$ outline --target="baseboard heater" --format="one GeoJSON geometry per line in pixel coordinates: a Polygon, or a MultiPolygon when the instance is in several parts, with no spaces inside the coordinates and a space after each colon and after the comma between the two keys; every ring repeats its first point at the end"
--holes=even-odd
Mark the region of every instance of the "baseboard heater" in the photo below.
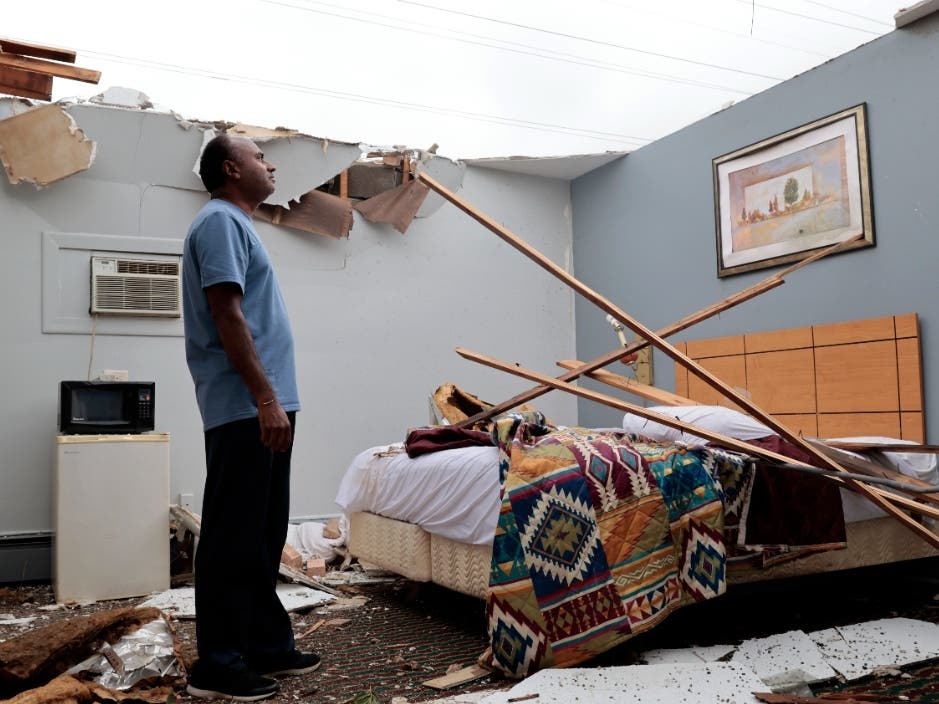
{"type": "Polygon", "coordinates": [[[50,530],[18,533],[0,534],[0,584],[50,581],[51,577],[52,553],[52,542],[53,534],[50,530]]]}

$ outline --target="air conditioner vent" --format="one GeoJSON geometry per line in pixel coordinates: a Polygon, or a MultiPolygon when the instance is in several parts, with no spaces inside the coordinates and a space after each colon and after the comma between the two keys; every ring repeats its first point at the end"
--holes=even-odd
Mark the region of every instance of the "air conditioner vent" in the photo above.
{"type": "Polygon", "coordinates": [[[108,257],[91,257],[91,314],[181,317],[180,261],[127,259],[108,257]]]}

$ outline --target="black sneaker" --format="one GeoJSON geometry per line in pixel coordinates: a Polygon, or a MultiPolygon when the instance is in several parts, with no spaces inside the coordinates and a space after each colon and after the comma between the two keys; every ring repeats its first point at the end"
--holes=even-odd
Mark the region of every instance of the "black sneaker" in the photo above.
{"type": "Polygon", "coordinates": [[[249,669],[235,669],[216,666],[200,660],[195,663],[189,675],[187,691],[192,696],[205,699],[228,698],[238,701],[256,701],[271,697],[278,691],[279,686],[276,680],[262,676],[249,669]]]}
{"type": "Polygon", "coordinates": [[[307,653],[293,650],[285,654],[272,658],[267,658],[260,660],[252,661],[252,665],[265,676],[269,677],[304,674],[315,670],[322,664],[319,656],[311,652],[307,653]]]}

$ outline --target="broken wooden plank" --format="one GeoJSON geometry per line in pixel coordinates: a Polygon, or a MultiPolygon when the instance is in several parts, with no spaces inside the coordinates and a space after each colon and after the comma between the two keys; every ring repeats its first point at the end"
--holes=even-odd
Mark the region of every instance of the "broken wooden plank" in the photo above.
{"type": "Polygon", "coordinates": [[[72,50],[32,43],[23,42],[0,37],[0,52],[10,53],[68,63],[74,63],[76,59],[76,53],[72,50]]]}
{"type": "MultiPolygon", "coordinates": [[[[720,393],[766,425],[781,437],[807,451],[828,467],[843,474],[845,470],[835,461],[820,451],[741,394],[657,334],[552,261],[526,242],[501,225],[463,201],[450,191],[421,173],[421,177],[434,190],[489,229],[504,241],[598,307],[628,327],[638,336],[644,339],[720,393]]],[[[939,549],[939,536],[888,501],[879,492],[853,479],[845,479],[847,485],[873,502],[931,545],[939,549]]]]}
{"type": "Polygon", "coordinates": [[[25,70],[6,67],[0,67],[0,92],[19,96],[44,100],[51,100],[52,88],[52,77],[25,70]]]}
{"type": "Polygon", "coordinates": [[[279,569],[279,575],[288,581],[298,583],[311,588],[322,591],[334,596],[341,597],[345,596],[343,593],[324,584],[318,580],[309,576],[300,570],[296,570],[280,562],[279,569]]]}
{"type": "Polygon", "coordinates": [[[468,683],[488,676],[492,674],[492,670],[478,665],[472,665],[424,682],[421,684],[436,689],[448,689],[468,683]]]}
{"type": "MultiPolygon", "coordinates": [[[[695,401],[649,385],[641,383],[631,378],[604,370],[598,370],[585,375],[615,388],[626,391],[642,398],[653,401],[661,405],[675,406],[698,405],[695,401]]],[[[585,364],[575,360],[562,360],[557,362],[558,366],[571,370],[581,367],[585,364]]]]}
{"type": "Polygon", "coordinates": [[[101,75],[99,71],[58,63],[47,60],[0,52],[0,65],[31,71],[42,74],[94,84],[99,82],[101,75]]]}
{"type": "MultiPolygon", "coordinates": [[[[850,454],[846,451],[832,446],[820,440],[813,438],[805,438],[821,451],[827,454],[844,466],[854,471],[871,476],[880,477],[905,484],[911,487],[921,489],[930,488],[934,486],[920,479],[908,476],[869,458],[860,458],[850,454]]],[[[939,505],[939,493],[927,492],[917,492],[915,497],[939,505]]]]}
{"type": "MultiPolygon", "coordinates": [[[[788,457],[722,434],[650,410],[604,394],[570,384],[538,373],[520,366],[491,358],[459,347],[456,352],[467,359],[537,382],[542,383],[623,411],[628,411],[640,416],[696,435],[728,448],[784,464],[811,466],[788,457]]],[[[898,513],[920,529],[914,531],[933,546],[939,548],[939,538],[928,529],[897,509],[896,505],[917,514],[939,519],[939,509],[921,503],[907,496],[888,492],[862,485],[858,481],[836,475],[846,471],[841,469],[832,475],[822,475],[868,497],[876,497],[878,506],[889,506],[891,515],[898,513]]]]}
{"type": "Polygon", "coordinates": [[[891,443],[882,443],[825,439],[823,442],[829,447],[851,451],[862,452],[875,451],[901,453],[912,453],[939,454],[939,445],[921,444],[891,443]]]}
{"type": "MultiPolygon", "coordinates": [[[[847,245],[861,236],[845,242],[831,246],[764,279],[749,287],[685,317],[665,328],[660,329],[658,334],[662,337],[668,337],[785,283],[785,276],[810,263],[845,249],[847,245]]],[[[550,391],[550,387],[543,385],[534,387],[492,407],[474,415],[455,425],[459,427],[470,427],[534,399],[550,391]]],[[[639,339],[625,347],[621,347],[557,378],[562,381],[572,381],[583,375],[606,366],[624,357],[648,347],[650,343],[644,339],[639,339]]],[[[448,199],[455,196],[422,172],[418,177],[434,190],[448,199]]],[[[476,219],[489,228],[487,222],[476,219]]]]}

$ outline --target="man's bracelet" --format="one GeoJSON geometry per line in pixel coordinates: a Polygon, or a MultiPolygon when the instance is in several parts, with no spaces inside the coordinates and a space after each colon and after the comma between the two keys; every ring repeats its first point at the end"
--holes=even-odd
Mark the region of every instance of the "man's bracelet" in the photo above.
{"type": "Polygon", "coordinates": [[[260,403],[259,406],[268,406],[272,404],[277,400],[276,397],[260,403]]]}

